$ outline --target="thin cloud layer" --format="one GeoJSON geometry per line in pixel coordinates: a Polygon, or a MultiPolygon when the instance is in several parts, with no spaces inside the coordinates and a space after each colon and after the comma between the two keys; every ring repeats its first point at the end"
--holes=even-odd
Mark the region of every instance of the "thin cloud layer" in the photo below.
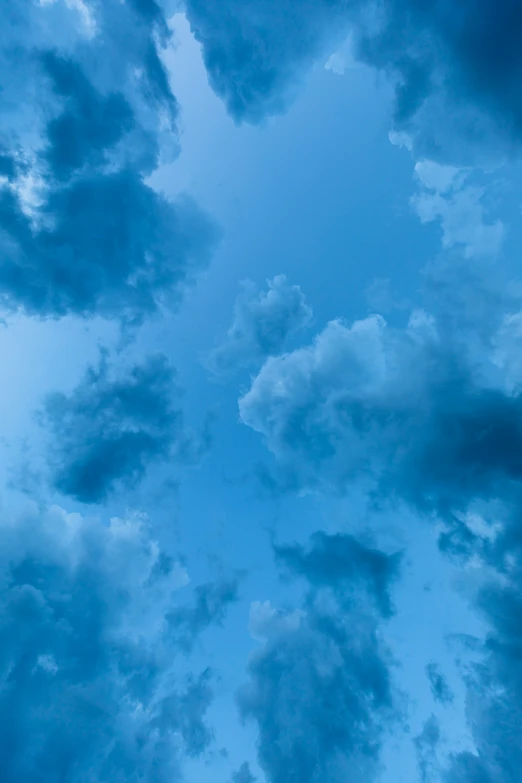
{"type": "Polygon", "coordinates": [[[176,124],[178,109],[160,56],[170,36],[162,9],[154,2],[138,2],[32,3],[25,0],[8,11],[2,43],[2,79],[1,86],[3,174],[0,184],[0,302],[4,308],[46,317],[99,315],[138,322],[161,306],[175,307],[186,285],[207,262],[216,237],[215,230],[203,213],[186,197],[173,202],[153,190],[145,181],[164,153],[175,154],[177,147],[176,124]]]}
{"type": "Polygon", "coordinates": [[[208,361],[209,368],[218,375],[245,366],[260,365],[266,357],[280,353],[283,349],[287,340],[311,321],[312,312],[299,286],[289,284],[285,275],[279,275],[267,281],[268,290],[259,292],[254,284],[248,281],[243,284],[243,292],[237,297],[234,307],[234,320],[224,341],[211,352],[208,361]]]}
{"type": "Polygon", "coordinates": [[[44,512],[30,511],[16,521],[3,518],[0,524],[0,640],[0,708],[4,718],[0,723],[0,767],[5,783],[35,783],[43,779],[86,783],[103,782],[137,783],[144,780],[169,783],[180,779],[184,758],[201,756],[213,737],[204,717],[212,698],[210,673],[182,674],[187,668],[179,665],[180,655],[169,633],[168,614],[176,600],[176,591],[188,581],[184,570],[169,559],[154,540],[146,518],[114,519],[107,525],[54,508],[44,512]]]}
{"type": "Polygon", "coordinates": [[[522,14],[517,0],[503,2],[466,0],[457,7],[449,0],[426,4],[408,0],[392,0],[386,3],[367,0],[307,0],[298,4],[288,0],[228,0],[218,6],[208,0],[186,0],[187,14],[193,30],[201,44],[211,83],[237,121],[258,122],[268,115],[283,111],[297,84],[315,61],[327,58],[344,37],[350,34],[355,55],[366,63],[387,73],[396,87],[395,126],[411,133],[420,149],[430,157],[466,157],[473,147],[491,146],[492,139],[501,139],[506,152],[519,143],[522,126],[522,101],[519,88],[522,66],[519,42],[522,31],[522,14]]]}
{"type": "Polygon", "coordinates": [[[199,448],[198,440],[185,426],[179,404],[179,392],[175,372],[163,354],[152,355],[125,371],[119,371],[110,365],[107,355],[102,353],[98,367],[89,367],[84,378],[70,394],[54,393],[46,398],[41,420],[50,434],[50,449],[49,460],[54,488],[85,503],[95,503],[103,500],[118,487],[132,487],[143,477],[149,465],[158,460],[189,462],[197,456],[199,448]]]}
{"type": "Polygon", "coordinates": [[[248,667],[249,681],[239,693],[239,704],[242,716],[257,723],[259,762],[270,783],[316,783],[320,781],[375,780],[380,767],[380,747],[387,730],[397,718],[387,652],[379,636],[379,617],[383,599],[387,615],[390,607],[388,591],[397,572],[397,563],[384,554],[365,548],[349,536],[337,536],[332,540],[320,533],[306,550],[298,545],[276,548],[277,557],[294,575],[304,579],[307,589],[303,605],[295,612],[276,610],[267,603],[252,606],[251,631],[264,642],[253,655],[248,667]]]}

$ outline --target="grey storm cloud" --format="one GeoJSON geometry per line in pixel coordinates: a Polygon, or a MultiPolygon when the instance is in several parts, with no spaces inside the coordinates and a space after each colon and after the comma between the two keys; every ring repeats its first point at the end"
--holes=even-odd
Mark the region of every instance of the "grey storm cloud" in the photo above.
{"type": "Polygon", "coordinates": [[[249,0],[227,0],[217,5],[210,0],[184,0],[193,32],[201,43],[211,83],[237,121],[260,122],[266,115],[283,112],[297,85],[315,61],[326,57],[350,33],[356,57],[388,74],[395,86],[395,126],[417,135],[419,147],[432,158],[451,150],[462,157],[470,147],[490,145],[491,135],[503,140],[505,152],[520,142],[522,127],[522,100],[519,87],[522,70],[522,57],[519,43],[522,32],[522,13],[518,1],[464,0],[456,6],[451,0],[424,3],[417,0],[391,0],[385,3],[366,0],[249,0]],[[440,124],[441,112],[450,109],[453,113],[440,124]],[[456,134],[460,136],[456,147],[452,137],[456,134]],[[438,128],[432,124],[436,115],[438,128]]]}
{"type": "Polygon", "coordinates": [[[184,289],[208,261],[218,233],[208,219],[187,196],[174,201],[155,191],[145,180],[165,154],[176,155],[178,107],[160,56],[170,34],[162,7],[154,2],[31,3],[9,3],[4,21],[1,51],[0,104],[2,111],[2,178],[0,186],[0,302],[4,308],[46,317],[99,315],[138,322],[161,307],[175,307],[184,289]]]}
{"type": "MultiPolygon", "coordinates": [[[[378,772],[380,745],[387,731],[398,718],[387,650],[380,637],[379,628],[383,599],[396,575],[396,559],[364,547],[349,536],[335,536],[332,540],[321,532],[306,549],[298,545],[276,548],[277,559],[295,576],[305,580],[306,592],[302,605],[294,611],[276,610],[268,604],[256,604],[252,606],[251,630],[263,643],[253,654],[248,667],[249,679],[239,694],[240,711],[244,718],[255,722],[258,729],[258,755],[260,764],[270,783],[315,783],[321,781],[374,780],[378,772]]],[[[384,614],[388,617],[390,605],[388,596],[384,601],[384,614]]]]}
{"type": "Polygon", "coordinates": [[[0,767],[2,780],[8,783],[67,780],[73,783],[137,783],[144,780],[166,783],[181,779],[184,758],[201,756],[213,738],[204,716],[212,700],[211,671],[190,673],[170,632],[169,613],[180,600],[178,591],[189,581],[183,568],[164,553],[154,539],[147,518],[137,516],[109,522],[90,521],[56,508],[45,510],[31,509],[15,519],[2,518],[0,525],[0,681],[0,767]]]}
{"type": "Polygon", "coordinates": [[[39,417],[49,436],[49,463],[54,488],[85,503],[101,502],[116,488],[133,486],[144,476],[149,465],[158,460],[186,463],[193,461],[200,454],[201,444],[196,435],[185,426],[179,402],[180,393],[175,372],[163,354],[154,354],[128,368],[119,369],[112,366],[107,354],[102,352],[98,367],[88,367],[84,377],[69,395],[57,392],[47,396],[39,417]]]}

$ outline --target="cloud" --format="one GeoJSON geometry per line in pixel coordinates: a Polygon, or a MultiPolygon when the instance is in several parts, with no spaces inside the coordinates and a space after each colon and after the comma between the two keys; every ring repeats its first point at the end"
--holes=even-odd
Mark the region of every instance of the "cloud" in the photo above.
{"type": "Polygon", "coordinates": [[[394,84],[396,94],[395,127],[412,133],[419,148],[431,158],[447,153],[451,157],[469,158],[475,148],[491,146],[493,140],[502,139],[505,151],[519,141],[522,128],[522,102],[518,87],[522,65],[519,43],[522,18],[517,0],[507,0],[500,6],[492,0],[484,0],[478,5],[471,0],[461,2],[457,13],[449,0],[427,5],[408,0],[399,0],[377,5],[366,0],[306,0],[297,7],[289,0],[248,0],[227,0],[217,8],[208,0],[186,0],[187,14],[196,38],[200,41],[211,84],[236,121],[258,122],[265,116],[283,111],[305,73],[315,61],[326,56],[351,33],[355,55],[363,61],[387,73],[394,84]]]}
{"type": "MultiPolygon", "coordinates": [[[[344,493],[356,482],[369,490],[370,496],[382,505],[406,504],[441,527],[440,546],[449,556],[460,558],[473,585],[468,588],[473,609],[479,612],[488,630],[486,638],[474,640],[477,659],[466,665],[465,678],[468,726],[475,751],[456,754],[440,775],[446,783],[516,783],[522,763],[522,671],[519,652],[522,644],[522,537],[520,532],[522,467],[522,374],[518,356],[520,303],[516,282],[502,283],[491,268],[482,288],[476,265],[465,274],[450,266],[429,273],[433,312],[415,311],[405,327],[393,327],[375,315],[349,325],[339,320],[330,322],[309,346],[267,360],[239,403],[242,420],[262,435],[281,469],[294,478],[294,486],[314,488],[327,493],[344,493]]],[[[427,673],[439,702],[451,698],[437,669],[429,666],[427,673]]],[[[322,574],[309,557],[292,555],[311,578],[322,574]]],[[[423,755],[426,775],[436,761],[423,755]]],[[[338,572],[331,562],[323,574],[338,572]]],[[[337,555],[343,551],[338,543],[331,551],[337,555]]]]}
{"type": "Polygon", "coordinates": [[[490,776],[482,764],[478,756],[469,752],[463,752],[454,759],[451,768],[444,777],[444,783],[492,783],[490,776]]]}
{"type": "Polygon", "coordinates": [[[440,671],[436,663],[432,662],[426,666],[426,672],[434,699],[444,705],[451,703],[454,697],[445,677],[440,671]]]}
{"type": "Polygon", "coordinates": [[[8,309],[22,308],[27,314],[56,317],[72,314],[83,316],[99,315],[109,318],[124,318],[136,323],[162,306],[173,307],[180,300],[184,284],[191,281],[206,259],[206,239],[212,238],[206,223],[191,200],[181,201],[174,210],[167,200],[145,185],[141,177],[129,169],[109,174],[97,174],[80,178],[70,185],[54,190],[38,211],[44,226],[35,231],[13,193],[4,191],[0,204],[0,217],[4,230],[4,252],[0,270],[1,303],[8,309]]]}
{"type": "Polygon", "coordinates": [[[375,573],[394,572],[394,560],[385,566],[386,555],[365,549],[350,538],[337,537],[331,541],[323,534],[318,534],[307,550],[299,546],[279,547],[276,551],[279,560],[294,574],[306,579],[307,590],[303,605],[296,611],[273,610],[266,604],[256,604],[254,625],[259,632],[262,617],[264,643],[256,650],[248,665],[249,680],[239,693],[241,715],[257,724],[259,762],[269,781],[313,782],[317,781],[373,780],[379,769],[379,751],[387,723],[389,727],[396,717],[393,691],[388,664],[388,654],[379,636],[379,611],[382,601],[381,584],[375,593],[375,573]],[[335,545],[340,545],[330,579],[327,574],[335,545]]]}
{"type": "Polygon", "coordinates": [[[440,740],[440,728],[436,718],[432,715],[425,723],[421,732],[418,736],[414,738],[414,744],[417,755],[420,776],[422,783],[429,783],[429,781],[439,779],[439,775],[435,775],[435,771],[439,773],[436,753],[440,740]]]}
{"type": "Polygon", "coordinates": [[[302,546],[297,545],[275,546],[275,556],[295,573],[303,577],[316,588],[329,587],[334,590],[341,590],[345,597],[347,590],[368,587],[383,617],[391,617],[393,610],[389,590],[399,571],[400,555],[388,555],[376,549],[371,549],[363,545],[353,536],[345,534],[326,534],[320,531],[312,536],[310,549],[306,551],[302,546]]]}
{"type": "Polygon", "coordinates": [[[442,248],[447,250],[456,246],[463,247],[465,257],[470,258],[481,255],[496,256],[501,249],[505,234],[505,227],[501,220],[493,221],[486,219],[486,208],[484,204],[484,189],[466,182],[468,172],[458,170],[453,167],[439,165],[433,162],[424,160],[417,163],[415,169],[422,187],[420,192],[413,197],[411,203],[423,224],[439,220],[442,228],[442,248]]]}
{"type": "Polygon", "coordinates": [[[179,396],[175,372],[163,354],[152,355],[124,371],[119,372],[110,365],[107,354],[102,353],[98,367],[90,367],[78,385],[70,394],[54,393],[46,398],[41,418],[50,435],[50,464],[54,489],[85,503],[94,503],[102,501],[117,488],[133,486],[143,477],[149,465],[158,460],[189,461],[197,456],[199,447],[195,436],[185,427],[178,400],[179,396]]]}
{"type": "Polygon", "coordinates": [[[170,37],[162,9],[154,2],[67,3],[57,0],[44,3],[21,3],[8,14],[1,54],[4,63],[0,102],[3,113],[4,176],[0,182],[0,301],[4,309],[47,317],[99,315],[136,322],[161,307],[176,307],[183,291],[209,259],[217,234],[207,217],[186,196],[173,202],[151,188],[146,179],[163,155],[177,152],[177,104],[159,55],[170,37]]]}
{"type": "Polygon", "coordinates": [[[252,773],[249,766],[248,762],[244,762],[239,768],[232,776],[232,783],[255,783],[256,779],[252,773]]]}
{"type": "Polygon", "coordinates": [[[511,395],[490,380],[499,370],[477,332],[470,339],[464,325],[416,311],[403,330],[391,327],[378,315],[348,325],[338,320],[330,322],[309,347],[268,359],[238,405],[243,422],[262,434],[271,451],[299,485],[343,492],[358,479],[383,493],[405,498],[422,510],[466,507],[470,497],[488,498],[502,482],[519,480],[522,476],[520,416],[522,401],[518,394],[511,395]]]}
{"type": "Polygon", "coordinates": [[[110,520],[109,525],[55,508],[45,511],[29,510],[17,520],[3,517],[0,526],[1,547],[0,558],[0,708],[4,718],[0,723],[0,766],[4,783],[34,783],[43,779],[75,782],[112,781],[135,783],[145,780],[169,783],[180,778],[184,757],[200,757],[213,737],[204,717],[212,698],[210,671],[190,674],[169,634],[169,613],[177,600],[176,593],[187,581],[186,572],[160,549],[144,516],[110,520]]]}
{"type": "Polygon", "coordinates": [[[522,757],[522,669],[520,655],[522,640],[522,593],[521,589],[522,561],[519,523],[509,531],[509,547],[504,540],[494,555],[500,575],[483,586],[476,600],[476,605],[489,625],[489,632],[484,645],[482,658],[467,673],[467,711],[472,737],[476,750],[475,754],[463,753],[456,755],[446,773],[446,783],[514,783],[518,779],[522,757]],[[516,543],[511,539],[514,534],[517,538],[516,543]]]}
{"type": "Polygon", "coordinates": [[[223,373],[239,367],[260,364],[267,357],[281,352],[288,338],[307,325],[311,321],[312,313],[299,286],[287,284],[286,275],[278,275],[271,280],[267,280],[268,290],[259,292],[253,283],[248,281],[243,284],[243,292],[237,297],[234,307],[234,320],[224,341],[211,352],[208,361],[209,367],[216,373],[223,373]]]}
{"type": "Polygon", "coordinates": [[[200,636],[202,631],[213,624],[221,624],[224,619],[229,605],[238,599],[238,579],[233,579],[225,579],[215,582],[210,582],[195,588],[195,598],[193,606],[178,607],[169,614],[169,622],[178,644],[187,652],[191,650],[196,639],[200,636]]]}
{"type": "Polygon", "coordinates": [[[330,14],[324,4],[315,0],[306,0],[297,8],[288,0],[281,2],[240,2],[236,0],[227,0],[218,7],[207,0],[185,0],[186,13],[195,37],[201,44],[205,63],[212,88],[224,101],[228,110],[236,121],[259,122],[266,116],[284,111],[289,93],[298,79],[302,68],[312,64],[314,59],[324,54],[324,37],[329,38],[335,22],[343,19],[339,2],[330,3],[330,14]]]}

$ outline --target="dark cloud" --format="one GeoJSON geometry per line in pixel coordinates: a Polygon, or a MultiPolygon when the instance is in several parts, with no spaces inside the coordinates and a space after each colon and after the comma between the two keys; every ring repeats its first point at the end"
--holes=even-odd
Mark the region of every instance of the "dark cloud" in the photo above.
{"type": "Polygon", "coordinates": [[[79,65],[53,52],[46,52],[42,58],[43,64],[51,79],[54,90],[65,102],[64,111],[57,117],[51,120],[47,126],[48,148],[46,156],[53,175],[58,179],[66,179],[76,170],[80,169],[85,165],[99,165],[103,163],[107,152],[119,141],[132,124],[133,120],[132,109],[122,94],[114,93],[104,96],[100,95],[86,77],[79,65]]]}
{"type": "Polygon", "coordinates": [[[179,392],[174,371],[163,354],[152,355],[127,370],[118,372],[110,365],[107,354],[102,353],[99,365],[88,369],[84,378],[70,394],[56,393],[47,396],[42,414],[42,422],[47,428],[51,437],[49,458],[54,488],[87,504],[104,500],[118,486],[134,486],[152,462],[163,459],[189,461],[198,455],[198,442],[185,426],[178,402],[179,392]]]}
{"type": "Polygon", "coordinates": [[[259,364],[268,356],[276,354],[282,351],[288,338],[307,325],[311,321],[312,313],[299,286],[288,284],[285,275],[279,275],[267,281],[268,290],[259,292],[254,284],[248,281],[243,284],[243,292],[236,300],[234,307],[234,320],[224,341],[211,352],[208,361],[209,368],[217,374],[244,366],[259,364]]]}
{"type": "Polygon", "coordinates": [[[217,235],[206,216],[187,197],[171,201],[151,188],[146,180],[165,151],[177,149],[176,123],[178,108],[159,54],[169,35],[163,12],[156,3],[110,3],[52,4],[21,3],[18,12],[9,15],[2,52],[5,68],[0,90],[3,112],[4,169],[7,178],[0,186],[0,301],[4,308],[47,317],[99,315],[137,322],[160,307],[175,307],[184,289],[207,262],[217,235]]]}
{"type": "MultiPolygon", "coordinates": [[[[379,769],[379,752],[386,724],[391,725],[396,717],[388,656],[379,634],[379,607],[382,601],[379,587],[376,593],[373,569],[368,569],[368,563],[374,563],[377,553],[369,550],[360,562],[356,557],[365,551],[354,545],[341,546],[330,583],[326,575],[331,558],[330,542],[322,537],[313,541],[306,553],[298,547],[279,548],[278,555],[295,574],[307,579],[308,589],[303,605],[294,612],[275,610],[268,604],[253,604],[250,628],[253,634],[264,641],[249,662],[249,682],[238,695],[242,716],[256,722],[259,731],[258,746],[259,762],[271,783],[304,783],[320,781],[373,780],[379,769]]],[[[389,573],[395,568],[390,562],[389,573]]]]}
{"type": "Polygon", "coordinates": [[[184,757],[199,757],[213,737],[204,716],[212,699],[210,672],[188,674],[170,634],[168,618],[179,588],[187,582],[185,571],[162,554],[145,518],[115,519],[107,525],[56,509],[45,512],[28,511],[22,518],[0,522],[0,682],[0,766],[2,780],[8,783],[67,780],[74,783],[155,781],[169,783],[180,778],[184,757]]]}
{"type": "Polygon", "coordinates": [[[390,586],[398,575],[400,563],[400,555],[388,555],[376,549],[371,549],[363,545],[353,536],[346,534],[327,534],[319,531],[312,536],[310,549],[306,550],[300,545],[275,546],[276,557],[295,573],[300,575],[316,588],[328,587],[333,590],[340,591],[345,596],[352,589],[369,588],[377,603],[381,614],[386,617],[392,616],[393,607],[389,592],[390,586]]]}
{"type": "Polygon", "coordinates": [[[84,316],[97,314],[107,317],[123,317],[136,322],[162,305],[173,306],[179,301],[185,283],[189,283],[206,259],[200,241],[212,238],[212,234],[196,207],[188,200],[179,202],[176,209],[165,199],[143,183],[140,176],[128,169],[116,173],[87,175],[66,186],[54,190],[40,210],[41,229],[35,230],[13,193],[4,190],[0,197],[0,218],[5,230],[3,235],[4,251],[0,269],[1,300],[6,308],[22,306],[26,313],[57,317],[71,313],[84,316]]]}
{"type": "Polygon", "coordinates": [[[426,666],[426,672],[434,699],[444,705],[449,704],[453,701],[453,694],[444,676],[440,671],[436,663],[432,662],[426,666]]]}
{"type": "Polygon", "coordinates": [[[452,0],[424,3],[413,0],[391,0],[385,3],[366,0],[306,0],[297,4],[289,0],[229,0],[217,6],[209,0],[186,0],[187,13],[193,30],[201,44],[211,83],[237,121],[257,122],[267,115],[281,112],[308,68],[317,60],[328,56],[343,37],[350,33],[356,55],[365,62],[386,72],[396,87],[395,124],[418,136],[418,143],[431,158],[446,153],[464,156],[471,147],[491,144],[491,136],[502,137],[507,150],[520,139],[522,128],[522,100],[519,89],[522,67],[519,39],[522,33],[522,14],[518,0],[507,0],[500,5],[492,0],[463,0],[456,9],[452,0]]]}
{"type": "Polygon", "coordinates": [[[225,102],[230,113],[238,121],[258,122],[268,114],[284,111],[288,91],[303,66],[310,65],[324,47],[324,38],[331,34],[334,22],[340,19],[343,3],[305,0],[297,6],[289,0],[276,1],[264,0],[242,3],[237,0],[227,0],[218,7],[207,0],[185,0],[186,12],[194,34],[203,47],[203,55],[212,87],[225,102]]]}

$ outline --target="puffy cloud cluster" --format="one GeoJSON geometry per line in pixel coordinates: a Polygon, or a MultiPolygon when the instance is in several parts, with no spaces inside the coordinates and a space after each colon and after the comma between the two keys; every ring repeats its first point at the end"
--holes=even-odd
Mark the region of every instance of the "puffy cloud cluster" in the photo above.
{"type": "Polygon", "coordinates": [[[519,142],[522,128],[522,101],[519,88],[522,71],[522,59],[519,42],[522,31],[522,15],[517,0],[506,0],[500,4],[490,0],[463,0],[457,7],[449,0],[421,4],[413,0],[306,0],[297,4],[291,0],[227,0],[218,6],[210,0],[186,0],[187,13],[196,36],[201,43],[211,83],[236,120],[256,122],[266,116],[283,110],[296,84],[309,66],[320,57],[326,58],[343,38],[350,34],[354,52],[359,59],[388,73],[396,87],[395,123],[397,127],[412,133],[419,147],[430,157],[446,154],[463,159],[477,146],[489,145],[492,139],[502,138],[507,150],[519,142]]]}
{"type": "Polygon", "coordinates": [[[234,308],[234,320],[224,341],[211,352],[208,364],[215,373],[225,372],[239,367],[260,364],[268,356],[280,353],[283,349],[288,338],[311,322],[312,312],[299,286],[287,284],[286,275],[279,275],[267,281],[268,290],[259,292],[253,283],[247,282],[243,284],[243,291],[236,300],[234,308]]]}
{"type": "Polygon", "coordinates": [[[521,425],[522,401],[518,394],[510,394],[489,381],[487,370],[495,371],[491,357],[487,369],[475,366],[465,351],[465,340],[458,337],[452,343],[427,313],[414,313],[405,329],[393,329],[379,316],[371,316],[350,326],[340,321],[330,322],[310,346],[268,360],[239,404],[242,420],[264,436],[268,446],[302,484],[342,491],[356,479],[366,479],[388,492],[392,491],[423,508],[456,508],[467,505],[470,497],[489,497],[501,481],[519,480],[522,475],[522,430],[521,425]]]}
{"type": "Polygon", "coordinates": [[[257,723],[259,762],[270,783],[317,783],[321,781],[374,780],[380,768],[379,752],[382,739],[397,717],[387,651],[379,633],[380,617],[389,615],[391,608],[389,589],[398,571],[398,558],[364,547],[350,536],[317,534],[307,549],[297,545],[276,548],[276,557],[294,576],[303,579],[307,588],[303,605],[295,612],[276,610],[267,603],[252,605],[251,630],[262,642],[249,663],[249,681],[239,693],[241,715],[257,723]]]}
{"type": "MultiPolygon", "coordinates": [[[[391,327],[376,315],[350,325],[337,321],[330,322],[309,347],[268,359],[239,404],[243,421],[261,433],[280,464],[298,486],[319,487],[324,491],[343,492],[355,481],[365,481],[383,503],[400,501],[445,524],[440,547],[471,565],[482,564],[473,603],[490,629],[485,641],[474,641],[480,661],[470,664],[466,674],[468,723],[476,751],[457,754],[446,768],[436,763],[435,746],[422,746],[423,769],[438,768],[445,783],[516,783],[522,763],[522,704],[520,652],[522,633],[520,494],[522,474],[522,414],[519,316],[510,310],[509,292],[501,297],[492,282],[486,293],[475,290],[475,299],[467,299],[464,282],[457,292],[446,279],[446,288],[437,291],[441,306],[434,316],[416,312],[405,328],[391,327]]],[[[444,704],[452,698],[444,680],[433,664],[427,671],[435,697],[444,704]]],[[[337,572],[332,564],[325,573],[337,572]]]]}
{"type": "Polygon", "coordinates": [[[51,436],[49,458],[54,488],[85,503],[99,502],[119,486],[132,486],[143,477],[149,464],[155,461],[169,458],[174,461],[191,461],[198,455],[201,445],[195,435],[185,427],[178,401],[180,393],[177,385],[175,371],[163,354],[155,354],[119,373],[110,364],[106,353],[102,353],[98,367],[89,367],[84,378],[70,394],[54,393],[46,398],[41,417],[51,436]]]}
{"type": "Polygon", "coordinates": [[[174,307],[184,286],[207,261],[216,233],[207,219],[187,197],[173,202],[153,190],[145,180],[156,166],[161,153],[169,148],[175,153],[177,106],[160,55],[170,36],[163,9],[153,0],[53,2],[9,2],[3,22],[0,88],[2,168],[0,183],[0,301],[5,310],[21,310],[41,316],[94,315],[138,321],[161,306],[174,307]]]}
{"type": "Polygon", "coordinates": [[[184,569],[159,549],[146,518],[114,519],[107,525],[53,508],[48,511],[30,511],[16,520],[2,518],[0,525],[0,713],[0,767],[5,783],[67,780],[73,783],[137,783],[144,780],[169,783],[181,776],[183,757],[199,757],[213,737],[204,717],[212,698],[210,672],[189,673],[175,640],[169,614],[178,601],[177,592],[188,580],[184,569]]]}

